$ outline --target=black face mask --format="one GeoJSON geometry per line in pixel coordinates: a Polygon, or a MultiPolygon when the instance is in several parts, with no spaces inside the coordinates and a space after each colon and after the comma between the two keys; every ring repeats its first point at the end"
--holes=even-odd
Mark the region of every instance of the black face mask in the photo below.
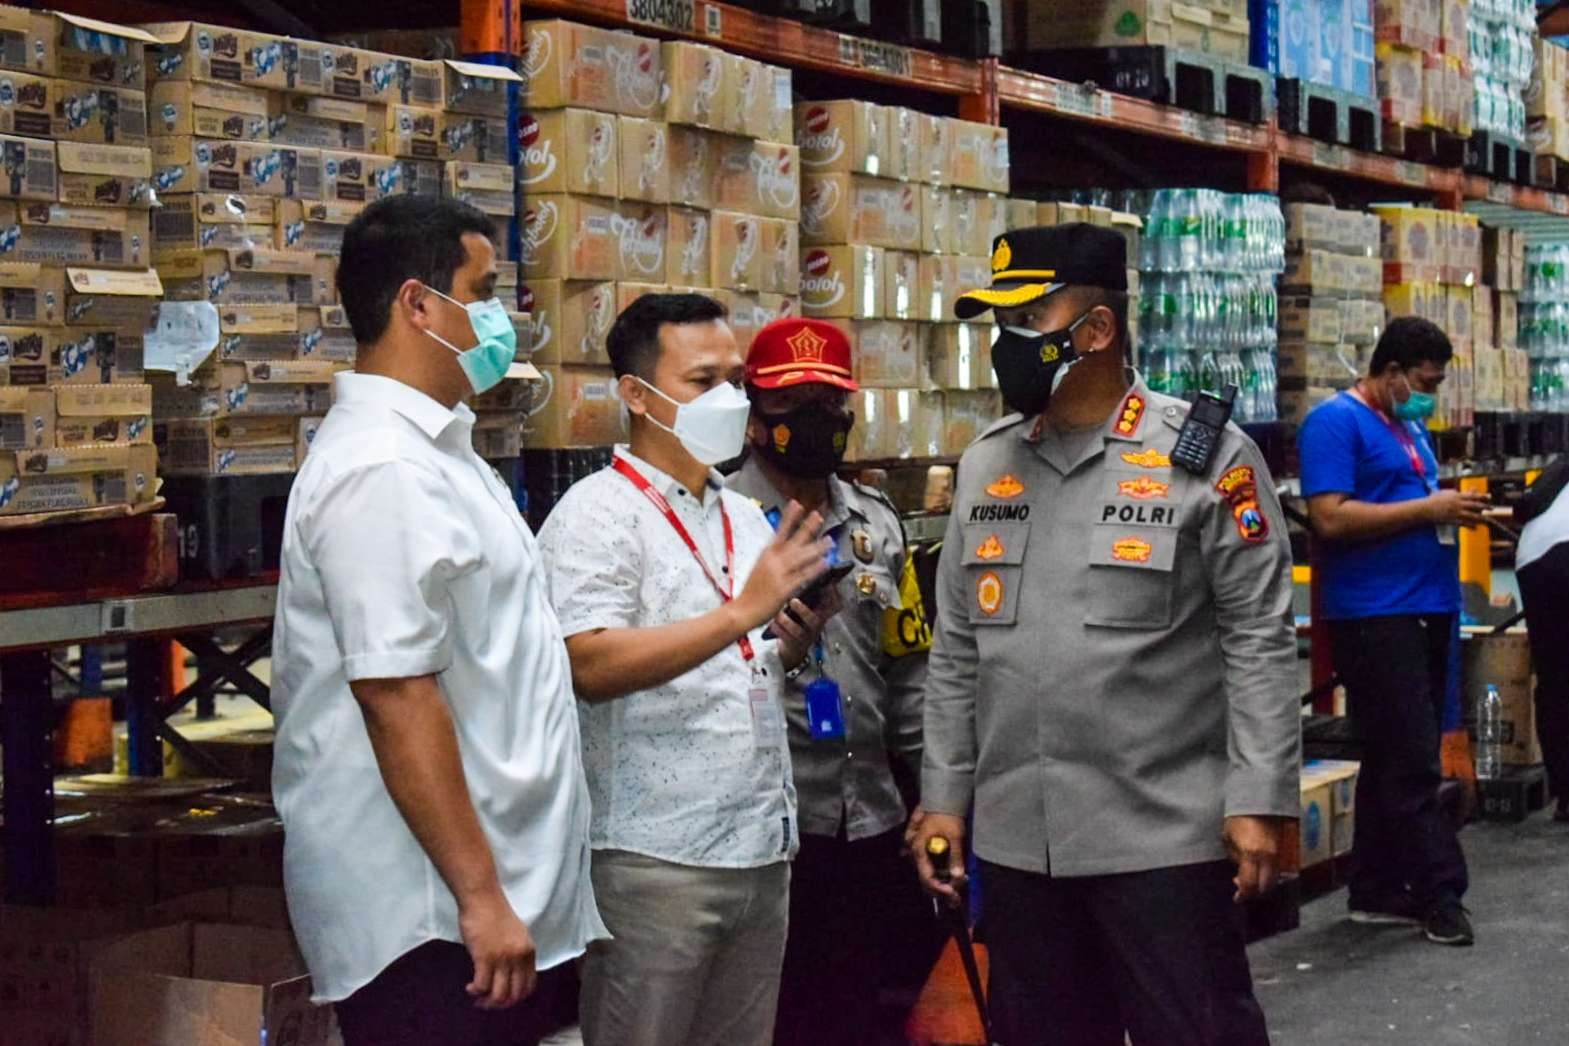
{"type": "Polygon", "coordinates": [[[1072,345],[1072,334],[1090,314],[1086,311],[1066,327],[1050,332],[1036,332],[1014,327],[1003,327],[992,345],[992,364],[1005,406],[1028,417],[1038,415],[1046,409],[1052,394],[1069,367],[1081,357],[1072,345]]]}
{"type": "Polygon", "coordinates": [[[834,472],[844,458],[848,435],[855,421],[855,415],[820,403],[810,402],[789,411],[776,414],[756,413],[766,429],[766,441],[757,449],[788,475],[806,478],[823,478],[834,472]]]}

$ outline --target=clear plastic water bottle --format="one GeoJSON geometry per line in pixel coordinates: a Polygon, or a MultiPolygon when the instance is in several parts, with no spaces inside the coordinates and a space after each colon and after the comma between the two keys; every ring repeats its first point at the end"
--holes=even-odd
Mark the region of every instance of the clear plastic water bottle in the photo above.
{"type": "Polygon", "coordinates": [[[1477,738],[1476,765],[1476,774],[1479,779],[1495,779],[1501,775],[1503,701],[1496,685],[1488,684],[1476,707],[1476,734],[1477,738]]]}
{"type": "Polygon", "coordinates": [[[1200,208],[1198,191],[1190,189],[1176,190],[1174,197],[1174,210],[1171,229],[1177,242],[1174,271],[1193,273],[1205,265],[1203,250],[1203,218],[1200,208]]]}

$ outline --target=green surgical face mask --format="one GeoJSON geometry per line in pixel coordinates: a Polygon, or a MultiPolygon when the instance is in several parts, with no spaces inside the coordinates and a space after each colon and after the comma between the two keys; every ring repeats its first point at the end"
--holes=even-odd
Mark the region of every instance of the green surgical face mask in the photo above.
{"type": "Polygon", "coordinates": [[[1432,416],[1436,408],[1436,398],[1431,394],[1419,391],[1411,387],[1409,378],[1403,375],[1410,390],[1409,398],[1404,401],[1395,401],[1393,405],[1393,414],[1398,420],[1413,421],[1424,421],[1432,416]]]}
{"type": "Polygon", "coordinates": [[[458,361],[476,394],[483,393],[496,385],[504,378],[516,356],[516,331],[502,303],[497,298],[465,304],[427,285],[427,290],[467,311],[477,342],[472,348],[461,349],[428,329],[425,333],[458,355],[458,361]]]}

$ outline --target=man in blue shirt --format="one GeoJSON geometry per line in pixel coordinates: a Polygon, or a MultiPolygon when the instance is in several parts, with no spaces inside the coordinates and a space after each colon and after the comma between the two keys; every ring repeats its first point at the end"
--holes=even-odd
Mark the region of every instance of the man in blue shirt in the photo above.
{"type": "Polygon", "coordinates": [[[1391,322],[1375,349],[1368,372],[1354,387],[1312,410],[1299,433],[1303,488],[1314,530],[1324,545],[1317,577],[1331,638],[1334,667],[1346,685],[1351,722],[1364,743],[1349,898],[1351,918],[1361,923],[1422,925],[1428,939],[1441,944],[1470,945],[1474,936],[1461,899],[1467,887],[1467,869],[1457,838],[1438,808],[1441,722],[1447,689],[1450,646],[1460,605],[1455,525],[1480,525],[1487,499],[1438,487],[1438,465],[1423,422],[1431,413],[1453,349],[1444,332],[1426,320],[1407,316],[1391,322]]]}

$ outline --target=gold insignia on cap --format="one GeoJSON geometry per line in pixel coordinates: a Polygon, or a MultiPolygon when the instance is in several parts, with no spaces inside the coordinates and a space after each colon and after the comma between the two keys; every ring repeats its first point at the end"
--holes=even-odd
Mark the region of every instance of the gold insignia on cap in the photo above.
{"type": "Polygon", "coordinates": [[[809,327],[804,327],[786,340],[786,345],[792,350],[794,362],[822,362],[827,340],[809,327]]]}
{"type": "Polygon", "coordinates": [[[1011,247],[1004,238],[999,240],[994,250],[991,261],[991,268],[994,273],[1007,269],[1011,263],[1012,259],[1011,247]]]}

